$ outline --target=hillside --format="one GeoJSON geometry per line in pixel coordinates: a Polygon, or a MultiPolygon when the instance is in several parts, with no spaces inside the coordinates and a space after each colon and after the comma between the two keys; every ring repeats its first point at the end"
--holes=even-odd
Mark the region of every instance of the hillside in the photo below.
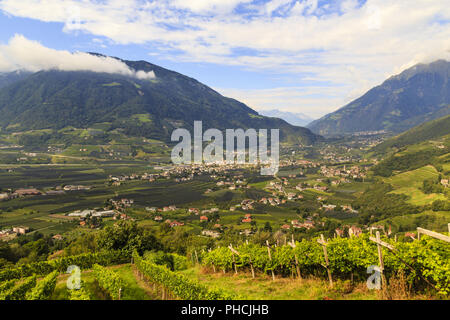
{"type": "Polygon", "coordinates": [[[19,79],[4,81],[5,86],[0,91],[0,128],[9,133],[22,131],[47,129],[58,130],[68,127],[83,128],[90,128],[96,124],[102,124],[107,132],[118,130],[129,136],[140,136],[168,141],[173,130],[178,127],[191,129],[195,120],[203,120],[203,128],[216,128],[220,129],[235,128],[279,128],[282,141],[310,144],[321,138],[312,133],[309,129],[293,126],[280,119],[264,117],[241,102],[224,97],[210,88],[191,78],[143,61],[124,61],[131,69],[155,72],[156,78],[148,80],[142,80],[116,74],[87,72],[41,71],[19,79]]]}
{"type": "Polygon", "coordinates": [[[427,140],[438,139],[450,134],[450,115],[442,118],[432,121],[425,123],[407,131],[398,136],[385,141],[372,149],[377,153],[382,153],[394,148],[398,149],[410,145],[417,144],[423,142],[427,140]]]}
{"type": "Polygon", "coordinates": [[[380,85],[372,89],[362,96],[342,108],[311,123],[307,127],[317,134],[325,135],[348,134],[366,131],[377,131],[384,130],[399,133],[422,123],[450,114],[450,61],[439,60],[430,64],[419,64],[407,70],[396,76],[391,77],[380,85]]]}

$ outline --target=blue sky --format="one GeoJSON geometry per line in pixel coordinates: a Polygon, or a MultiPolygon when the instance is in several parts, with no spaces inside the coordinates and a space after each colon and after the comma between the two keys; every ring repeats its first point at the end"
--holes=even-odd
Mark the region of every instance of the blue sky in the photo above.
{"type": "MultiPolygon", "coordinates": [[[[303,113],[315,118],[337,109],[389,77],[417,63],[450,58],[450,0],[393,0],[346,0],[328,1],[306,0],[156,0],[152,1],[86,0],[0,0],[0,72],[20,67],[33,69],[59,67],[66,64],[52,65],[51,61],[65,61],[69,52],[96,52],[131,60],[145,60],[193,77],[226,95],[241,100],[256,110],[273,109],[303,113]]],[[[91,64],[74,55],[72,63],[80,67],[91,64]]]]}

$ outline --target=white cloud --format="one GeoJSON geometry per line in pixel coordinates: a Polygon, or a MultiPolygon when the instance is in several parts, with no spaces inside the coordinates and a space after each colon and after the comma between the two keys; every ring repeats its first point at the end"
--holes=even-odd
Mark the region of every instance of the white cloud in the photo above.
{"type": "Polygon", "coordinates": [[[210,13],[212,12],[220,14],[230,13],[238,4],[251,2],[253,0],[187,0],[172,0],[172,5],[177,8],[187,9],[195,13],[210,13]]]}
{"type": "MultiPolygon", "coordinates": [[[[131,44],[156,43],[167,50],[160,52],[163,58],[179,61],[203,62],[239,66],[250,69],[289,74],[292,78],[305,79],[337,88],[340,99],[346,99],[364,91],[414,63],[425,62],[439,58],[450,59],[450,9],[449,0],[395,0],[368,0],[362,5],[357,5],[356,0],[341,0],[322,5],[316,0],[271,0],[262,5],[260,1],[240,0],[177,0],[129,1],[109,0],[98,1],[52,0],[0,0],[0,10],[14,16],[37,19],[42,21],[63,23],[67,32],[77,31],[108,39],[117,44],[131,44]],[[233,55],[235,48],[249,48],[254,54],[249,55],[233,55]],[[291,8],[282,17],[269,15],[281,7],[291,8]],[[247,7],[251,15],[235,10],[239,5],[247,7]]],[[[317,98],[317,110],[332,111],[339,107],[328,95],[327,87],[322,85],[323,99],[317,98]],[[328,110],[323,106],[329,103],[328,110]]],[[[282,105],[286,98],[280,95],[278,100],[271,100],[277,105],[282,105]]],[[[305,101],[306,105],[313,106],[312,101],[305,101]]]]}
{"type": "Polygon", "coordinates": [[[28,70],[34,72],[54,69],[64,71],[87,71],[119,74],[145,80],[146,79],[152,79],[156,77],[154,72],[137,71],[133,70],[121,61],[110,57],[95,56],[87,53],[79,52],[72,53],[67,51],[60,51],[48,48],[35,41],[29,40],[22,35],[16,35],[5,45],[0,45],[0,71],[28,70]]]}

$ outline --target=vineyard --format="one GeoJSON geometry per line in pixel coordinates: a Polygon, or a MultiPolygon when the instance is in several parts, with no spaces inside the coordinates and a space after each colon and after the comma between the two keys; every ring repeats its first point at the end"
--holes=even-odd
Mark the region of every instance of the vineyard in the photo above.
{"type": "Polygon", "coordinates": [[[173,294],[174,296],[184,300],[230,300],[236,297],[219,289],[210,289],[203,285],[187,278],[180,274],[171,271],[164,266],[157,265],[142,258],[135,252],[133,255],[133,259],[136,266],[139,271],[141,277],[145,277],[152,282],[161,285],[163,290],[163,298],[166,298],[168,294],[173,294]]]}
{"type": "MultiPolygon", "coordinates": [[[[299,278],[309,275],[328,278],[333,279],[352,279],[356,281],[366,281],[370,275],[367,270],[369,266],[377,266],[380,260],[377,249],[377,244],[369,239],[369,235],[363,235],[359,237],[330,239],[325,244],[315,240],[305,240],[280,246],[264,246],[246,243],[235,247],[221,247],[208,251],[204,251],[201,255],[202,263],[216,271],[228,272],[251,271],[253,275],[257,272],[283,277],[295,274],[299,278]]],[[[425,289],[433,289],[441,295],[445,296],[450,293],[450,243],[427,237],[419,241],[409,242],[396,242],[390,239],[383,239],[383,242],[391,248],[382,247],[383,265],[383,276],[387,278],[393,277],[399,272],[403,272],[411,287],[418,290],[425,289]]]]}
{"type": "MultiPolygon", "coordinates": [[[[316,239],[286,242],[282,245],[264,245],[246,242],[235,246],[222,247],[191,253],[192,263],[184,256],[160,251],[156,252],[147,252],[142,256],[135,251],[132,256],[120,251],[109,251],[65,257],[53,260],[17,266],[17,267],[0,271],[0,300],[37,300],[60,299],[78,300],[107,299],[119,300],[126,299],[143,299],[222,300],[245,299],[245,295],[235,289],[218,284],[202,282],[202,277],[195,277],[192,273],[206,272],[213,275],[231,274],[255,278],[259,277],[258,281],[292,283],[299,287],[312,281],[329,281],[328,287],[338,286],[349,279],[353,283],[364,284],[376,269],[380,273],[383,287],[389,286],[392,279],[401,274],[408,285],[414,292],[431,292],[439,297],[446,298],[450,293],[450,248],[449,237],[418,228],[421,233],[430,235],[411,242],[398,242],[387,237],[380,237],[379,232],[375,238],[366,233],[358,237],[326,239],[322,236],[316,239]],[[68,288],[69,282],[75,284],[73,276],[78,275],[78,287],[68,288]],[[68,272],[68,266],[79,266],[78,273],[68,272]]],[[[233,280],[228,278],[223,281],[233,280]]]]}

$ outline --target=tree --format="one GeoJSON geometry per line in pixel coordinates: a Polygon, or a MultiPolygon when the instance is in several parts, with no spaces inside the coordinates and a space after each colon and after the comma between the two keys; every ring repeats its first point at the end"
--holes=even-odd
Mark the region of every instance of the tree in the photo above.
{"type": "Polygon", "coordinates": [[[148,230],[138,227],[136,222],[124,221],[119,221],[118,223],[107,227],[99,233],[97,241],[100,248],[108,250],[123,250],[129,252],[130,254],[135,250],[142,254],[144,251],[163,248],[161,244],[148,230]]]}
{"type": "Polygon", "coordinates": [[[272,227],[270,223],[271,222],[266,222],[264,226],[263,230],[267,232],[272,232],[272,227]]]}

